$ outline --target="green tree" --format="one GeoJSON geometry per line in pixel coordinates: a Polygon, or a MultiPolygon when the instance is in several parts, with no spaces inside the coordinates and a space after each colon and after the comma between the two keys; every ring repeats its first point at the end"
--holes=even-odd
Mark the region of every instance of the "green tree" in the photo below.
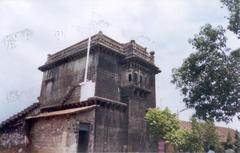
{"type": "Polygon", "coordinates": [[[196,151],[194,152],[202,152],[204,151],[203,136],[203,128],[202,124],[198,122],[196,118],[192,118],[191,121],[191,123],[192,127],[191,132],[188,139],[189,145],[189,149],[188,151],[192,152],[196,151]]]}
{"type": "MultiPolygon", "coordinates": [[[[240,49],[237,50],[233,51],[232,50],[230,57],[232,65],[235,69],[235,73],[239,76],[240,76],[240,49]]],[[[239,82],[238,83],[239,85],[239,82]]]]}
{"type": "Polygon", "coordinates": [[[175,150],[182,152],[186,152],[191,150],[191,144],[189,140],[190,132],[182,129],[178,129],[180,130],[176,130],[176,131],[171,133],[167,135],[166,136],[167,141],[165,142],[172,144],[175,148],[175,150]]]}
{"type": "Polygon", "coordinates": [[[228,29],[238,35],[239,38],[240,36],[240,0],[221,0],[221,1],[227,8],[229,12],[229,14],[228,18],[229,22],[228,29]]]}
{"type": "Polygon", "coordinates": [[[191,131],[184,131],[182,135],[177,138],[181,138],[182,142],[181,144],[175,145],[177,146],[177,150],[183,152],[189,152],[193,153],[198,152],[204,152],[203,137],[203,129],[202,124],[198,123],[196,118],[192,118],[192,127],[191,131]]]}
{"type": "Polygon", "coordinates": [[[213,122],[212,121],[200,122],[195,118],[192,118],[191,122],[192,126],[192,128],[187,137],[185,141],[186,143],[187,149],[184,151],[192,152],[190,153],[197,152],[203,152],[208,150],[209,146],[214,146],[216,151],[216,152],[220,153],[224,151],[219,141],[218,134],[216,131],[216,128],[213,122]]]}
{"type": "Polygon", "coordinates": [[[175,143],[175,141],[173,141],[173,138],[176,133],[176,131],[180,128],[179,125],[179,121],[177,118],[176,114],[170,112],[170,110],[168,109],[161,110],[157,108],[152,108],[148,110],[145,117],[149,130],[152,143],[156,146],[159,141],[162,140],[166,141],[172,144],[173,143],[175,143]]]}
{"type": "Polygon", "coordinates": [[[240,152],[240,134],[237,130],[236,132],[235,139],[236,140],[234,144],[235,144],[236,152],[240,152]]]}
{"type": "Polygon", "coordinates": [[[232,137],[229,131],[228,130],[227,140],[225,144],[224,143],[224,148],[227,149],[231,149],[235,148],[232,137]]]}
{"type": "Polygon", "coordinates": [[[201,28],[200,32],[194,36],[194,38],[189,40],[189,42],[193,47],[194,51],[189,57],[184,60],[183,64],[179,68],[173,69],[172,81],[181,91],[184,97],[183,101],[187,107],[195,109],[196,114],[195,115],[199,118],[205,120],[211,119],[215,119],[218,121],[225,121],[227,122],[232,119],[233,116],[238,115],[240,116],[239,112],[240,108],[239,99],[240,90],[238,90],[239,86],[239,75],[236,74],[236,69],[239,69],[239,65],[236,65],[235,58],[232,57],[232,55],[226,54],[229,50],[226,45],[227,38],[225,36],[225,30],[220,26],[214,28],[209,23],[201,28]]]}
{"type": "Polygon", "coordinates": [[[215,150],[215,152],[220,153],[224,152],[224,148],[223,147],[220,143],[219,141],[219,137],[217,132],[216,130],[216,126],[215,126],[213,121],[210,120],[206,121],[203,125],[204,130],[203,135],[203,142],[205,150],[206,151],[208,150],[209,146],[214,146],[215,150]]]}
{"type": "Polygon", "coordinates": [[[192,118],[191,126],[192,125],[191,131],[186,131],[182,134],[183,135],[176,137],[180,139],[181,137],[181,143],[176,145],[178,150],[184,152],[190,152],[192,153],[203,152],[207,151],[210,146],[214,146],[216,152],[220,153],[224,152],[224,149],[222,145],[220,144],[218,134],[216,130],[216,128],[213,122],[212,121],[200,122],[195,118],[192,118]]]}
{"type": "Polygon", "coordinates": [[[186,141],[188,141],[187,136],[188,138],[189,133],[188,131],[181,129],[179,129],[166,135],[165,140],[166,138],[166,143],[172,144],[175,148],[177,150],[183,151],[187,151],[188,150],[187,146],[188,142],[186,141]]]}

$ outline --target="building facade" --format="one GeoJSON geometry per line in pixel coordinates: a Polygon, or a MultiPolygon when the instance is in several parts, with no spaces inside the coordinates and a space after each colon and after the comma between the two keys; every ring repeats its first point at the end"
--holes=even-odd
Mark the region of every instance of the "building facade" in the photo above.
{"type": "Polygon", "coordinates": [[[13,116],[0,124],[0,153],[13,153],[17,152],[28,153],[68,153],[91,152],[150,152],[150,147],[148,133],[144,117],[147,109],[156,106],[155,93],[155,75],[160,72],[159,68],[154,64],[154,52],[147,52],[146,48],[139,45],[133,40],[127,43],[120,43],[99,32],[99,33],[91,37],[89,60],[87,78],[89,86],[83,86],[85,83],[84,79],[88,40],[88,38],[76,44],[54,54],[48,56],[46,63],[38,68],[43,72],[43,77],[39,102],[35,103],[21,112],[13,116]]]}

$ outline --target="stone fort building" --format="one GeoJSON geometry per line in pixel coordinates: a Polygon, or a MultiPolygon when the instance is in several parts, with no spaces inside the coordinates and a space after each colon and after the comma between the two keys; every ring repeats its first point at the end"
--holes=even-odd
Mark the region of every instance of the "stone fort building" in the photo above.
{"type": "Polygon", "coordinates": [[[159,68],[154,64],[154,52],[147,53],[147,49],[137,44],[134,40],[127,43],[120,43],[99,32],[99,33],[91,37],[90,51],[87,78],[91,82],[90,86],[83,87],[81,84],[84,80],[85,67],[88,42],[88,38],[76,44],[49,56],[45,64],[39,67],[43,74],[41,90],[39,98],[39,102],[33,104],[21,112],[11,117],[0,124],[0,153],[68,153],[91,152],[150,152],[150,147],[148,134],[144,117],[148,108],[155,107],[156,103],[155,98],[155,75],[160,72],[159,68]],[[87,98],[85,94],[91,94],[87,98]]]}

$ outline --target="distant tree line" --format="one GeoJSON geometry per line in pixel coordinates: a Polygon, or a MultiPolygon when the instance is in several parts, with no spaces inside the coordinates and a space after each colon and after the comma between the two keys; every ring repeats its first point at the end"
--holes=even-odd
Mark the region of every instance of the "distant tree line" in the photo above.
{"type": "Polygon", "coordinates": [[[180,122],[175,114],[171,113],[169,109],[160,110],[159,108],[154,108],[148,110],[145,117],[149,130],[150,134],[150,138],[152,146],[157,151],[159,141],[164,141],[169,144],[173,145],[176,151],[181,152],[186,152],[195,153],[206,152],[210,146],[214,146],[216,153],[223,153],[225,149],[231,148],[237,150],[235,151],[240,151],[240,137],[239,132],[236,132],[235,138],[235,142],[234,142],[229,132],[227,142],[223,144],[220,143],[219,138],[216,127],[214,124],[213,120],[204,121],[200,122],[194,116],[191,120],[191,130],[185,130],[180,128],[180,122]]]}

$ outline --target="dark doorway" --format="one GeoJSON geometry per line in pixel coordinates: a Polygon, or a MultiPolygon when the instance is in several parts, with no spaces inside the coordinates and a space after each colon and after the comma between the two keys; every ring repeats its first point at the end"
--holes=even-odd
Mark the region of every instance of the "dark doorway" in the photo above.
{"type": "Polygon", "coordinates": [[[88,124],[80,124],[80,129],[78,139],[78,153],[87,153],[88,151],[89,137],[89,133],[90,125],[88,124]]]}

